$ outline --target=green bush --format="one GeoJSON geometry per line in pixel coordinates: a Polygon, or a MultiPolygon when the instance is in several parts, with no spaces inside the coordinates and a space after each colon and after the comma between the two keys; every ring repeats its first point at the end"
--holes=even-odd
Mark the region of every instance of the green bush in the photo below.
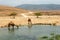
{"type": "Polygon", "coordinates": [[[9,15],[10,16],[16,16],[18,14],[14,12],[9,15]]]}
{"type": "Polygon", "coordinates": [[[13,19],[15,19],[15,16],[18,14],[16,12],[12,12],[9,16],[13,16],[13,19]]]}
{"type": "Polygon", "coordinates": [[[37,18],[42,15],[40,12],[35,13],[33,14],[37,16],[37,18]]]}

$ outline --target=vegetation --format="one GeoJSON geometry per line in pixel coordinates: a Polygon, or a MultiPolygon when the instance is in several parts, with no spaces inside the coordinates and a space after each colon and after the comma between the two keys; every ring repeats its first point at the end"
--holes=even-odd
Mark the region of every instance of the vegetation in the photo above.
{"type": "Polygon", "coordinates": [[[51,34],[49,38],[49,36],[44,36],[39,38],[38,40],[60,40],[60,35],[56,34],[55,36],[55,34],[51,34]]]}
{"type": "Polygon", "coordinates": [[[18,14],[14,12],[9,15],[10,16],[16,16],[18,14]]]}
{"type": "Polygon", "coordinates": [[[13,16],[14,19],[17,14],[16,12],[12,12],[9,16],[13,16]]]}
{"type": "Polygon", "coordinates": [[[33,14],[37,16],[37,18],[39,18],[39,16],[43,15],[39,12],[33,14]]]}

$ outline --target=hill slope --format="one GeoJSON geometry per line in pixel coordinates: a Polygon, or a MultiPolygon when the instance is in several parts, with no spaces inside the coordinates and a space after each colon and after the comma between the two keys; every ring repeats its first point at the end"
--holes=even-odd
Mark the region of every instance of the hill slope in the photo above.
{"type": "Polygon", "coordinates": [[[26,10],[19,8],[10,7],[4,6],[0,6],[0,16],[6,16],[13,12],[16,12],[17,14],[24,13],[28,12],[28,10],[26,10]]]}
{"type": "Polygon", "coordinates": [[[29,10],[60,10],[60,5],[54,4],[42,4],[36,5],[38,4],[34,5],[36,4],[24,4],[22,5],[16,6],[17,8],[21,8],[29,10]]]}

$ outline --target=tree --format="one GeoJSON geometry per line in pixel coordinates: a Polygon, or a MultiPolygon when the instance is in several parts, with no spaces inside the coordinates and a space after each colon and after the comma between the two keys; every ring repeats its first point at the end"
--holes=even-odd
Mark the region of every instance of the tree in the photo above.
{"type": "Polygon", "coordinates": [[[37,17],[37,18],[42,15],[40,12],[36,12],[38,13],[34,13],[37,17]]]}
{"type": "Polygon", "coordinates": [[[12,12],[9,16],[13,16],[14,20],[16,18],[14,17],[18,14],[16,12],[12,12]]]}

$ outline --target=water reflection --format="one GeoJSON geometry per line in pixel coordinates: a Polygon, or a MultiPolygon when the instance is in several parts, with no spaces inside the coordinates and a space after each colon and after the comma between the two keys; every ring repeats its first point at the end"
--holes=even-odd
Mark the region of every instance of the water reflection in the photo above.
{"type": "Polygon", "coordinates": [[[8,28],[8,31],[14,32],[14,28],[8,28]]]}
{"type": "Polygon", "coordinates": [[[17,26],[16,26],[18,30],[19,28],[18,24],[17,26]]]}
{"type": "Polygon", "coordinates": [[[8,31],[7,31],[7,28],[0,28],[0,40],[48,40],[49,39],[49,40],[52,40],[52,37],[53,39],[56,37],[58,39],[60,40],[60,35],[56,35],[56,34],[60,34],[60,26],[57,26],[55,27],[55,26],[53,27],[53,26],[49,26],[49,25],[33,25],[32,27],[31,25],[25,26],[24,27],[23,26],[18,29],[18,28],[15,27],[15,28],[8,28],[8,31]],[[53,38],[54,37],[54,38],[53,38]]]}
{"type": "Polygon", "coordinates": [[[29,30],[31,27],[32,29],[32,25],[28,25],[29,30]]]}

